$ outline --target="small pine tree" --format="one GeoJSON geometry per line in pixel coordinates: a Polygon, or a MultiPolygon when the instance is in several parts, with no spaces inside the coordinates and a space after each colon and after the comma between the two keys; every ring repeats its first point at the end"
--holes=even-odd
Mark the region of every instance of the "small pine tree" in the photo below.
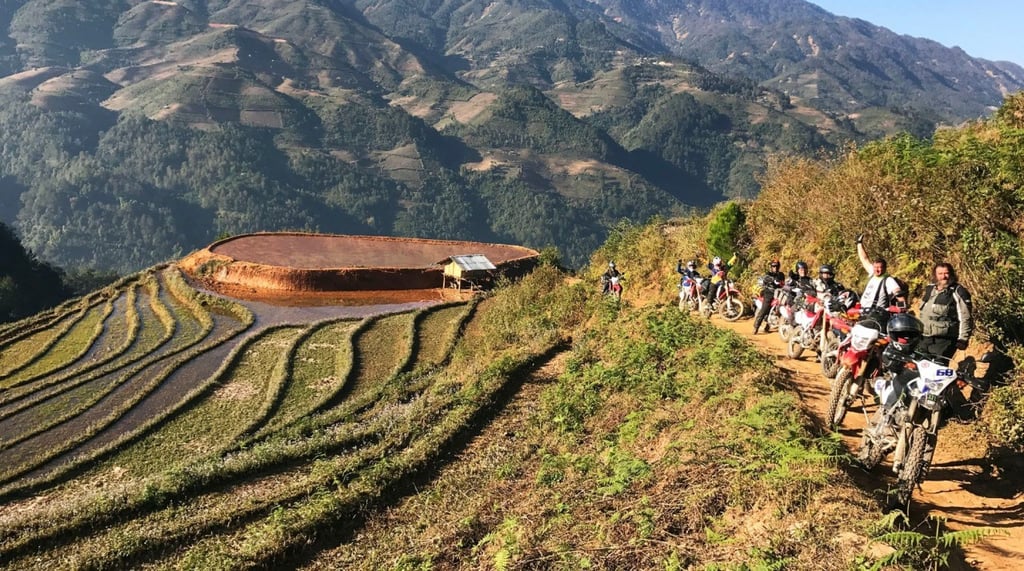
{"type": "Polygon", "coordinates": [[[734,202],[729,202],[716,213],[712,217],[708,227],[706,242],[709,249],[709,255],[718,255],[726,257],[731,253],[736,251],[744,232],[746,216],[740,205],[734,202]]]}

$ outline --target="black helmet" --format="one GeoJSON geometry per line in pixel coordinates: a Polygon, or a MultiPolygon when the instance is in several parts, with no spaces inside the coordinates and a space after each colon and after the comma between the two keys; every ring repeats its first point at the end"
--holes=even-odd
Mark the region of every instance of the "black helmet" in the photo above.
{"type": "Polygon", "coordinates": [[[887,331],[891,346],[895,349],[903,353],[908,354],[913,351],[916,346],[920,341],[923,334],[923,325],[921,321],[911,315],[904,313],[899,313],[890,318],[887,325],[887,331]]]}
{"type": "Polygon", "coordinates": [[[808,265],[806,262],[802,261],[798,261],[795,266],[795,270],[793,271],[799,271],[802,267],[806,272],[808,269],[808,265]]]}
{"type": "Polygon", "coordinates": [[[825,264],[827,265],[821,265],[819,269],[819,274],[824,274],[826,273],[831,275],[834,276],[835,274],[834,268],[830,265],[825,264]]]}

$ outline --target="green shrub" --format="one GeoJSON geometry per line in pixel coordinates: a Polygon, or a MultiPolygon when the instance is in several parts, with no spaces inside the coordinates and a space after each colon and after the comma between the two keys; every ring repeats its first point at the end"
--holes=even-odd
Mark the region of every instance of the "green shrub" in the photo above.
{"type": "Polygon", "coordinates": [[[707,236],[707,243],[709,254],[721,256],[726,260],[742,246],[746,214],[737,202],[729,202],[713,214],[708,225],[707,236]]]}
{"type": "Polygon", "coordinates": [[[998,444],[1020,452],[1024,452],[1024,385],[1017,383],[997,388],[991,392],[983,412],[982,418],[993,440],[998,444]]]}

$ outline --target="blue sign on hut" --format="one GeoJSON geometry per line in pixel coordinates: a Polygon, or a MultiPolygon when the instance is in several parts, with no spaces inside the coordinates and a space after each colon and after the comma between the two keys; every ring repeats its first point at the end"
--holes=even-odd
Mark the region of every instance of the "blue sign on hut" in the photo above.
{"type": "Polygon", "coordinates": [[[471,254],[467,255],[455,255],[441,262],[445,264],[443,274],[443,287],[452,287],[461,291],[464,287],[474,290],[482,289],[493,282],[493,273],[497,268],[487,257],[481,254],[471,254]]]}

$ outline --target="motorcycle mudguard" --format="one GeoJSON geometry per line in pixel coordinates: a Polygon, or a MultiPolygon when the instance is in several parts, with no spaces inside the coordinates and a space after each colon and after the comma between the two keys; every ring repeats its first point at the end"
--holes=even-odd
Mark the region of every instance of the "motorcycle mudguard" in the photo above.
{"type": "Polygon", "coordinates": [[[850,369],[854,377],[856,377],[864,363],[867,352],[848,351],[842,353],[839,358],[841,365],[845,366],[850,369]]]}

